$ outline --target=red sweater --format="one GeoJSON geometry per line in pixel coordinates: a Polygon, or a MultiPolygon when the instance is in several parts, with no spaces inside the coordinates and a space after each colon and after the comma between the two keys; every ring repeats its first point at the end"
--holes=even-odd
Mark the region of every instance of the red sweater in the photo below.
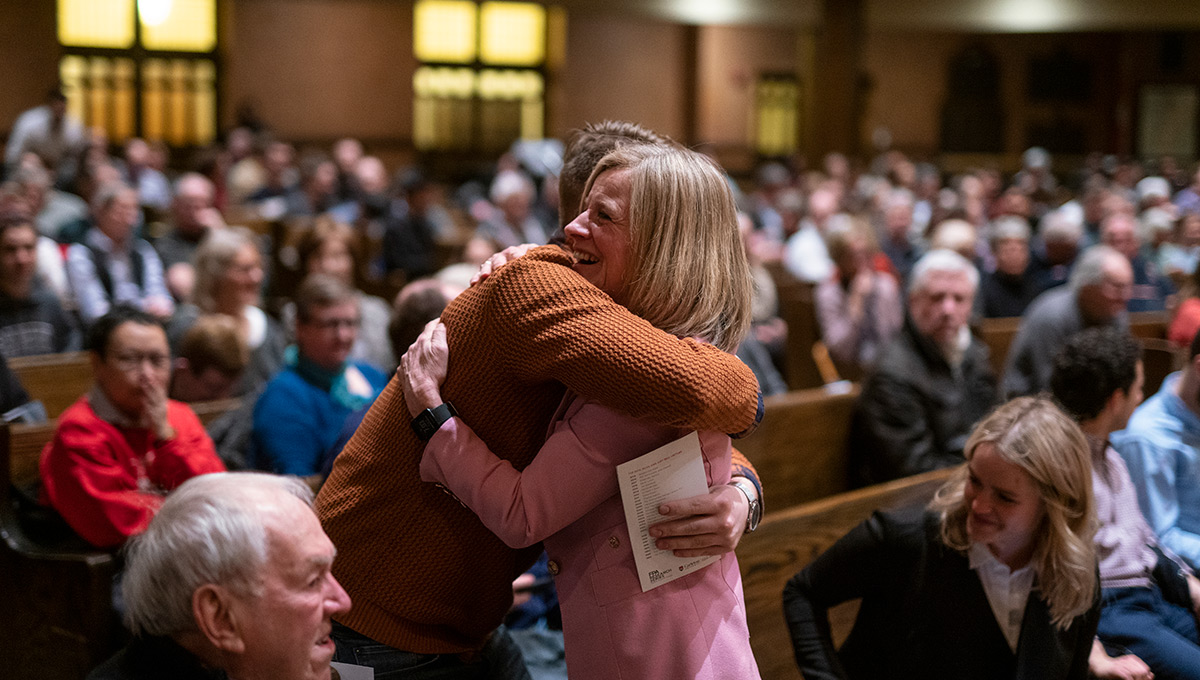
{"type": "MultiPolygon", "coordinates": [[[[570,258],[557,248],[541,248],[512,263],[452,301],[443,314],[450,350],[449,373],[441,391],[496,455],[523,470],[544,442],[548,427],[566,387],[625,413],[681,428],[737,433],[754,425],[759,399],[753,372],[733,356],[704,344],[663,333],[616,303],[569,268],[570,258]]],[[[479,648],[503,618],[512,601],[511,582],[534,562],[542,546],[513,551],[492,534],[471,511],[434,485],[420,482],[418,469],[424,445],[414,434],[400,384],[393,378],[337,460],[317,500],[318,515],[339,552],[333,571],[353,600],[352,610],[337,620],[362,634],[398,649],[420,653],[455,653],[479,648]]]]}
{"type": "Polygon", "coordinates": [[[175,438],[165,442],[155,440],[153,431],[142,428],[120,428],[99,418],[85,396],[62,413],[53,439],[43,450],[40,465],[43,501],[53,507],[79,535],[97,547],[108,548],[120,546],[131,535],[143,529],[161,504],[165,493],[172,490],[193,476],[225,470],[206,431],[194,412],[184,403],[168,400],[168,421],[177,433],[175,438]]]}

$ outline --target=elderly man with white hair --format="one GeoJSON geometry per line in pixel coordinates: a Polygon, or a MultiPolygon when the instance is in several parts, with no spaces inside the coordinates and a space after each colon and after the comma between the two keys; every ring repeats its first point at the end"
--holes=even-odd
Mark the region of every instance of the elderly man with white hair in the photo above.
{"type": "Polygon", "coordinates": [[[337,550],[325,534],[312,507],[312,492],[298,479],[257,473],[218,473],[190,479],[168,497],[146,531],[130,540],[122,585],[126,622],[135,636],[126,648],[89,674],[89,680],[134,680],[172,678],[329,680],[334,644],[330,637],[332,617],[350,610],[350,599],[330,571],[337,550]]]}
{"type": "Polygon", "coordinates": [[[883,353],[875,370],[866,380],[856,409],[850,443],[853,469],[862,483],[876,483],[963,463],[962,449],[975,422],[984,416],[996,402],[996,385],[986,345],[972,334],[967,324],[980,278],[975,267],[961,255],[947,250],[933,250],[922,257],[913,267],[908,294],[909,310],[901,331],[883,353]]]}
{"type": "Polygon", "coordinates": [[[996,268],[982,277],[979,295],[980,301],[979,307],[984,317],[1020,317],[1032,301],[1042,290],[1031,275],[1029,266],[1031,257],[1030,246],[1031,231],[1028,222],[1023,218],[1015,216],[1002,216],[993,221],[989,228],[989,241],[996,268]]]}
{"type": "Polygon", "coordinates": [[[1074,268],[1068,286],[1061,286],[1045,292],[1033,301],[1023,317],[1017,334],[1009,350],[1003,381],[1003,392],[1007,398],[1034,394],[1049,387],[1054,358],[1069,337],[1086,328],[1111,325],[1128,325],[1126,309],[1133,287],[1133,273],[1128,258],[1109,246],[1096,245],[1083,252],[1074,268]]]}

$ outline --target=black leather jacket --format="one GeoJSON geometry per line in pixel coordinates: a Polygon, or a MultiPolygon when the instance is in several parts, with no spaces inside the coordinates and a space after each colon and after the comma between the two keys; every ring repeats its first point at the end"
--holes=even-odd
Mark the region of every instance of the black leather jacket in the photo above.
{"type": "Polygon", "coordinates": [[[933,342],[918,333],[908,316],[903,329],[884,352],[874,372],[866,379],[856,410],[850,440],[852,475],[861,484],[878,483],[963,462],[962,449],[974,425],[996,405],[997,383],[990,366],[988,348],[974,335],[958,369],[951,367],[933,342]]]}

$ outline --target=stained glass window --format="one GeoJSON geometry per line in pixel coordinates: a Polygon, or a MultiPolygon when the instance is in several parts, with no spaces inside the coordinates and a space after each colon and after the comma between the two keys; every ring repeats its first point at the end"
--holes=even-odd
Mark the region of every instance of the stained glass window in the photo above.
{"type": "Polygon", "coordinates": [[[500,151],[519,138],[538,139],[544,135],[544,75],[542,70],[546,57],[547,29],[546,7],[530,2],[477,2],[461,0],[418,0],[414,7],[414,53],[423,64],[414,75],[414,144],[421,150],[456,151],[500,151]]]}
{"type": "Polygon", "coordinates": [[[60,77],[70,112],[84,121],[86,126],[102,128],[116,144],[134,136],[181,146],[206,144],[215,138],[217,121],[216,0],[58,0],[58,32],[64,55],[60,62],[60,77]]]}

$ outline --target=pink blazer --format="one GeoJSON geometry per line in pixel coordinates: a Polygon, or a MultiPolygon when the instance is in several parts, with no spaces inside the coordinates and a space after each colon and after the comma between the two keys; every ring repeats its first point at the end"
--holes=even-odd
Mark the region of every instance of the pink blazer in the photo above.
{"type": "MultiPolygon", "coordinates": [[[[615,466],[660,447],[687,432],[631,418],[569,393],[560,405],[539,455],[521,473],[494,455],[460,418],[448,421],[428,443],[420,466],[422,480],[443,483],[510,547],[523,547],[543,541],[549,557],[562,610],[569,676],[574,680],[629,680],[756,679],[760,677],[749,644],[744,600],[736,557],[731,553],[703,570],[642,594],[618,492],[615,466]]],[[[724,434],[701,432],[700,439],[709,485],[729,482],[731,443],[724,434]]]]}

